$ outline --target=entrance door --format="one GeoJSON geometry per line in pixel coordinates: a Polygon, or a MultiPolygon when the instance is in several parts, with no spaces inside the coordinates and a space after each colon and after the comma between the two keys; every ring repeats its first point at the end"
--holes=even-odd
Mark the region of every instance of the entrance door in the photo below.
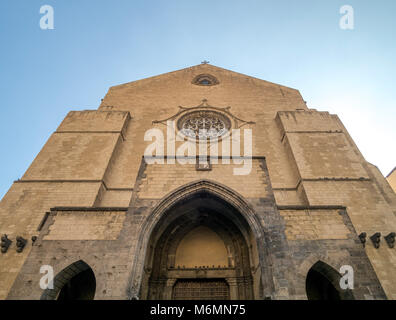
{"type": "Polygon", "coordinates": [[[195,279],[193,280],[189,279],[187,280],[178,280],[175,285],[173,289],[173,299],[176,300],[230,300],[229,287],[225,280],[219,279],[195,279]]]}

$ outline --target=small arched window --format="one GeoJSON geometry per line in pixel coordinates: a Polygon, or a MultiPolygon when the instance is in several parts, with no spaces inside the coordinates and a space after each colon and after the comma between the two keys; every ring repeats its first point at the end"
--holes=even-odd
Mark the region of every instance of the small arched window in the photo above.
{"type": "Polygon", "coordinates": [[[215,76],[208,74],[200,74],[193,79],[192,83],[196,85],[205,86],[211,86],[219,84],[219,82],[215,76]]]}

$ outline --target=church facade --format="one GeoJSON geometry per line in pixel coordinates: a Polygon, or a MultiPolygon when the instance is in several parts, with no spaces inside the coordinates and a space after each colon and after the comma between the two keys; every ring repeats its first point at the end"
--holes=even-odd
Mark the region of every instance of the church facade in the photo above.
{"type": "Polygon", "coordinates": [[[396,227],[396,195],[378,169],[366,161],[337,116],[309,108],[297,90],[203,63],[196,66],[133,82],[111,87],[97,110],[71,111],[52,135],[21,179],[15,181],[0,203],[0,233],[2,237],[0,259],[0,299],[256,299],[396,299],[396,251],[394,247],[396,227]]]}

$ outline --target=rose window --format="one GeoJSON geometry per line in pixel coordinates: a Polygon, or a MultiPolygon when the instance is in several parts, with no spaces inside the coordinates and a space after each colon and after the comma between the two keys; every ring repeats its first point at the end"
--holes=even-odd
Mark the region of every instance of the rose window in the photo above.
{"type": "Polygon", "coordinates": [[[179,119],[178,124],[178,128],[185,136],[196,139],[200,139],[217,138],[222,136],[228,132],[231,126],[231,122],[227,117],[220,113],[213,111],[196,111],[185,115],[179,119]]]}

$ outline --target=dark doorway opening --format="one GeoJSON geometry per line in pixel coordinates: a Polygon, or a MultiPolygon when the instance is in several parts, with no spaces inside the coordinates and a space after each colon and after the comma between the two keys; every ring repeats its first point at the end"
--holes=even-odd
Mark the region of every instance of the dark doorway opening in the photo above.
{"type": "Polygon", "coordinates": [[[354,298],[350,290],[344,290],[340,288],[340,284],[341,275],[334,269],[325,263],[320,261],[311,267],[307,275],[306,282],[306,292],[308,300],[353,300],[354,298]]]}
{"type": "Polygon", "coordinates": [[[93,300],[95,295],[96,283],[94,274],[91,269],[86,269],[88,270],[83,271],[76,275],[67,282],[60,291],[57,300],[63,301],[70,300],[93,300]]]}
{"type": "Polygon", "coordinates": [[[96,289],[96,279],[93,271],[89,265],[83,261],[79,260],[71,264],[56,275],[53,281],[53,287],[45,289],[41,297],[41,300],[61,300],[65,301],[70,300],[94,300],[96,289]]]}
{"type": "Polygon", "coordinates": [[[319,272],[311,269],[308,273],[307,278],[306,284],[306,288],[308,300],[340,300],[340,295],[336,289],[328,279],[319,272]]]}

